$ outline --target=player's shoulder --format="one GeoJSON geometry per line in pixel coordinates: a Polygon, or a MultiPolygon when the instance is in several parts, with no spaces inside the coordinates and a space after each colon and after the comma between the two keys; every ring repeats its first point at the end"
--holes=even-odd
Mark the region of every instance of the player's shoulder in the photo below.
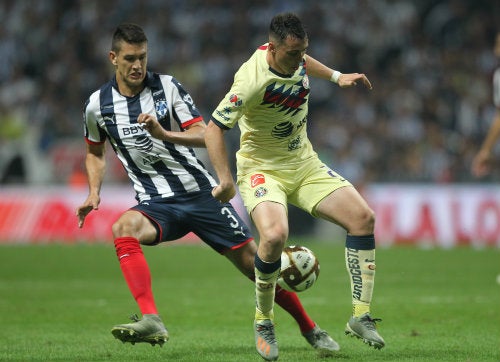
{"type": "Polygon", "coordinates": [[[266,61],[267,50],[268,48],[268,44],[266,43],[256,48],[250,57],[244,64],[251,66],[259,65],[264,61],[266,61]]]}
{"type": "Polygon", "coordinates": [[[104,84],[103,86],[96,90],[94,90],[86,100],[84,105],[84,109],[86,113],[99,110],[101,101],[101,97],[100,96],[103,90],[104,84]]]}
{"type": "Polygon", "coordinates": [[[267,52],[267,44],[264,44],[256,49],[249,59],[242,64],[235,75],[235,80],[243,84],[245,88],[250,88],[254,85],[258,83],[258,79],[266,72],[267,68],[266,54],[267,52]]]}
{"type": "Polygon", "coordinates": [[[146,85],[153,90],[160,87],[160,84],[165,90],[170,89],[177,89],[181,86],[181,82],[173,75],[165,73],[149,72],[148,70],[148,74],[146,78],[146,85]]]}
{"type": "Polygon", "coordinates": [[[173,78],[173,76],[169,75],[170,74],[148,71],[147,72],[145,79],[145,85],[150,88],[153,87],[159,83],[170,83],[173,78]]]}

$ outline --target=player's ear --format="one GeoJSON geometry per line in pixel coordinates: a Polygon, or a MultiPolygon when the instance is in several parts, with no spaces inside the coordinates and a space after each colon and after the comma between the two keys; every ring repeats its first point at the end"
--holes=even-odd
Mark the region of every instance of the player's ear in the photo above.
{"type": "Polygon", "coordinates": [[[110,51],[109,54],[109,59],[111,63],[115,66],[117,65],[117,57],[115,52],[114,51],[110,51]]]}
{"type": "Polygon", "coordinates": [[[269,51],[271,51],[271,53],[275,53],[276,52],[276,48],[274,42],[270,41],[269,40],[268,47],[269,51]]]}

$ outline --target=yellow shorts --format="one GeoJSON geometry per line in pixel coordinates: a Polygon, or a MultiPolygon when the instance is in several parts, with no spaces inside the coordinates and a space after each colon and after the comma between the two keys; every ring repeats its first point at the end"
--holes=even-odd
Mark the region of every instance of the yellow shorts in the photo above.
{"type": "Polygon", "coordinates": [[[321,162],[317,157],[301,165],[298,169],[284,170],[256,170],[245,175],[238,176],[237,182],[241,196],[249,214],[260,203],[264,201],[272,201],[282,204],[287,210],[287,204],[289,203],[306,211],[316,217],[315,209],[319,202],[335,190],[339,188],[352,185],[351,183],[321,162]]]}

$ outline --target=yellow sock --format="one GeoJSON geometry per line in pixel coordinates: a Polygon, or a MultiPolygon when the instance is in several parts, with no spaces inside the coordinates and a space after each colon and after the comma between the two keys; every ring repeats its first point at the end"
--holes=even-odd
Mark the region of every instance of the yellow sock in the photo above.
{"type": "Polygon", "coordinates": [[[272,310],[271,311],[267,313],[262,313],[257,307],[256,309],[255,316],[255,320],[259,321],[260,320],[264,320],[269,319],[273,321],[274,321],[274,314],[272,310]]]}
{"type": "Polygon", "coordinates": [[[273,320],[274,316],[273,311],[275,292],[275,288],[279,273],[281,269],[277,269],[277,270],[270,274],[266,274],[261,272],[255,267],[255,281],[256,311],[255,318],[256,320],[269,319],[273,320]]]}
{"type": "Polygon", "coordinates": [[[352,313],[353,316],[358,317],[366,313],[369,313],[370,311],[370,305],[362,304],[353,304],[353,308],[352,313]]]}
{"type": "Polygon", "coordinates": [[[369,250],[362,250],[346,248],[345,253],[346,267],[350,276],[352,297],[353,309],[353,314],[356,318],[362,315],[362,314],[370,312],[370,306],[372,298],[374,284],[375,270],[375,249],[369,250]]]}

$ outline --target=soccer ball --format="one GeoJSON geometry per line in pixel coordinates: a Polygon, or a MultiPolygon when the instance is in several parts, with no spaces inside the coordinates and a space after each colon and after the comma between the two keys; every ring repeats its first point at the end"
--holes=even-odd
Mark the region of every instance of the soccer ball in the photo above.
{"type": "Polygon", "coordinates": [[[294,292],[301,292],[311,287],[315,282],[319,275],[320,267],[318,260],[313,252],[309,249],[303,246],[289,246],[284,248],[281,257],[281,271],[277,282],[280,287],[286,290],[294,292]]]}

